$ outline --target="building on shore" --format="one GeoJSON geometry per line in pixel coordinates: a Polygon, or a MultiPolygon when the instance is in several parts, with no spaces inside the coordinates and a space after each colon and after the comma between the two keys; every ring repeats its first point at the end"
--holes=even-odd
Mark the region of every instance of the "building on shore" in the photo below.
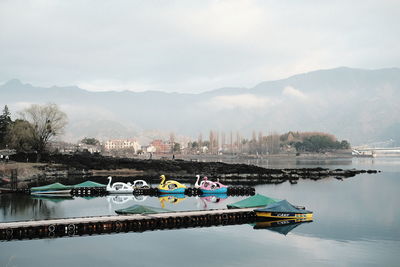
{"type": "Polygon", "coordinates": [[[104,147],[106,151],[117,150],[133,149],[136,154],[140,149],[141,151],[141,145],[135,140],[137,139],[115,139],[113,140],[108,140],[104,142],[104,147]]]}
{"type": "Polygon", "coordinates": [[[77,151],[82,152],[88,152],[92,154],[95,153],[101,153],[102,150],[100,145],[99,144],[93,145],[91,145],[80,142],[77,146],[77,151]]]}
{"type": "Polygon", "coordinates": [[[150,147],[154,147],[155,149],[155,153],[160,153],[164,154],[169,153],[172,151],[172,145],[170,142],[166,142],[162,140],[158,139],[155,140],[154,140],[150,143],[150,147]]]}

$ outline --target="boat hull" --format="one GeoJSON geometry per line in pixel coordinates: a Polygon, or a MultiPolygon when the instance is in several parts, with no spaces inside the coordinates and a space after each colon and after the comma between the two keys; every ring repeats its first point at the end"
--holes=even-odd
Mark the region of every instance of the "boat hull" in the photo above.
{"type": "Polygon", "coordinates": [[[256,211],[257,218],[258,217],[272,219],[299,219],[312,220],[313,218],[313,213],[303,213],[283,212],[264,212],[256,211]]]}
{"type": "Polygon", "coordinates": [[[203,189],[199,189],[201,190],[203,194],[223,194],[227,193],[227,189],[225,186],[224,188],[220,188],[212,190],[203,189]]]}
{"type": "Polygon", "coordinates": [[[167,194],[181,194],[185,193],[185,188],[176,188],[172,190],[160,189],[158,189],[160,193],[167,194]]]}
{"type": "Polygon", "coordinates": [[[132,194],[134,190],[132,189],[125,189],[113,190],[107,189],[107,192],[110,194],[132,194]]]}

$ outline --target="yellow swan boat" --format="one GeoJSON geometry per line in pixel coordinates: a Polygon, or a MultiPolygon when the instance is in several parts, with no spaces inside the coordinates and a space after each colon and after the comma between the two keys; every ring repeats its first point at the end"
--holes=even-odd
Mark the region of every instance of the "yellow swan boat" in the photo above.
{"type": "Polygon", "coordinates": [[[176,181],[172,180],[167,180],[166,182],[166,177],[163,175],[161,175],[160,178],[160,183],[157,187],[160,193],[169,193],[180,194],[184,193],[187,187],[184,185],[176,181]]]}

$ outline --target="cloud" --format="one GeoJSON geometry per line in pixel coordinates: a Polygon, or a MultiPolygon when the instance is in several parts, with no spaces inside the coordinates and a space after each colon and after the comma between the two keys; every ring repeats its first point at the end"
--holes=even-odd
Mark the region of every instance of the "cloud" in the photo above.
{"type": "Polygon", "coordinates": [[[122,90],[127,89],[135,91],[152,90],[195,92],[230,86],[249,87],[261,81],[284,78],[294,74],[325,68],[344,66],[364,68],[376,68],[397,66],[400,61],[400,28],[393,26],[399,24],[399,1],[306,1],[258,1],[254,0],[154,1],[124,0],[112,2],[97,0],[78,1],[48,0],[12,1],[0,1],[0,82],[16,78],[40,86],[83,84],[93,90],[122,90]],[[340,19],[335,14],[341,14],[340,19]]]}
{"type": "Polygon", "coordinates": [[[226,95],[213,97],[207,104],[210,107],[218,110],[239,108],[242,109],[259,109],[267,107],[272,105],[275,103],[270,99],[265,97],[261,97],[251,94],[241,94],[237,95],[226,95]]]}
{"type": "Polygon", "coordinates": [[[288,86],[284,88],[282,92],[283,95],[286,96],[298,99],[304,100],[308,98],[304,93],[297,89],[291,86],[288,86]]]}

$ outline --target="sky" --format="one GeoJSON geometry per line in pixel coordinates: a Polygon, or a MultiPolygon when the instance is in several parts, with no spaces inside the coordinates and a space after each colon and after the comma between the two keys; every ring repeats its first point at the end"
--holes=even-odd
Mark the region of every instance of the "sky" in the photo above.
{"type": "Polygon", "coordinates": [[[400,0],[315,1],[311,0],[248,1],[188,0],[177,1],[157,0],[117,0],[113,1],[89,0],[0,0],[0,83],[16,78],[36,86],[66,86],[75,85],[91,91],[120,90],[144,91],[151,90],[197,93],[223,87],[251,87],[263,81],[287,78],[292,75],[320,69],[327,69],[342,66],[371,69],[391,67],[400,67],[400,0]]]}

